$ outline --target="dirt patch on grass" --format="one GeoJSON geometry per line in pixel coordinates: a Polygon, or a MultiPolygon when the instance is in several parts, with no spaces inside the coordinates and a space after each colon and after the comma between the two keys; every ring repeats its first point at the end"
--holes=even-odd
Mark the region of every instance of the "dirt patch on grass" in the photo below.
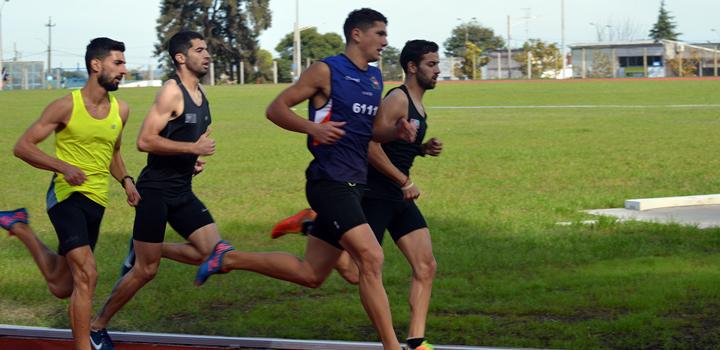
{"type": "Polygon", "coordinates": [[[694,305],[683,305],[664,316],[680,324],[676,333],[672,338],[671,347],[701,349],[716,349],[720,348],[720,304],[716,303],[705,304],[701,307],[694,305]],[[688,344],[693,345],[688,348],[688,344]]]}
{"type": "Polygon", "coordinates": [[[508,312],[479,312],[470,310],[466,311],[446,312],[440,312],[434,313],[440,316],[466,316],[473,315],[490,318],[498,322],[552,322],[575,323],[597,320],[611,321],[631,312],[625,309],[582,309],[569,314],[561,314],[546,312],[520,313],[508,312]]]}

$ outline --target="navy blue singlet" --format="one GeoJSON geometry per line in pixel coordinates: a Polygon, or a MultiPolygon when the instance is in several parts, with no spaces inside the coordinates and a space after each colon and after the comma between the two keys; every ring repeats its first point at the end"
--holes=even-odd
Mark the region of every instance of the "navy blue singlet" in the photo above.
{"type": "Polygon", "coordinates": [[[306,171],[307,180],[327,180],[365,184],[367,180],[368,154],[368,144],[371,139],[373,122],[381,101],[383,86],[381,73],[378,68],[370,66],[365,70],[359,69],[344,53],[321,60],[329,66],[331,73],[331,91],[330,96],[326,104],[320,108],[316,108],[309,102],[309,119],[317,123],[324,123],[330,121],[347,122],[342,128],[346,133],[333,145],[321,145],[316,143],[310,135],[307,140],[307,146],[314,157],[306,171]]]}

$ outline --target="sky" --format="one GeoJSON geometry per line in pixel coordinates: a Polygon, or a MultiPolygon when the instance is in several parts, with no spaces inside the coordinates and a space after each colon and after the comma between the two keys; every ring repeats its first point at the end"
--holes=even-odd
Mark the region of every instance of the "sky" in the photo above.
{"type": "MultiPolygon", "coordinates": [[[[84,46],[94,37],[106,36],[126,43],[126,59],[130,68],[143,68],[157,64],[157,58],[153,56],[153,45],[157,42],[155,28],[160,0],[8,0],[0,0],[1,12],[2,58],[9,61],[18,54],[21,60],[47,61],[48,19],[52,16],[52,66],[67,68],[83,67],[84,46]]],[[[421,39],[432,40],[442,45],[456,25],[474,20],[507,39],[507,15],[511,18],[511,45],[518,48],[528,37],[561,43],[561,0],[444,0],[300,0],[299,21],[301,26],[315,26],[320,33],[333,32],[341,34],[343,21],[349,12],[360,7],[371,7],[383,13],[388,19],[388,44],[400,49],[408,39],[421,39]]],[[[565,0],[565,44],[596,42],[598,29],[604,30],[606,36],[611,31],[618,32],[624,27],[634,29],[637,39],[644,39],[657,18],[660,0],[565,0]]],[[[666,0],[666,7],[674,18],[681,40],[692,42],[720,42],[720,22],[716,19],[720,10],[720,0],[666,0]]],[[[276,55],[274,48],[285,35],[293,30],[295,19],[295,0],[270,0],[273,25],[260,36],[260,46],[276,55]]]]}

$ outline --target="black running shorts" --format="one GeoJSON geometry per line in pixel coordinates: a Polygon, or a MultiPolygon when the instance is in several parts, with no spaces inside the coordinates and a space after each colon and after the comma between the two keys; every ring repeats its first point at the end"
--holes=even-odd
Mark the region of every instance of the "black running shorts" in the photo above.
{"type": "Polygon", "coordinates": [[[55,229],[59,241],[58,254],[63,255],[72,250],[84,246],[89,246],[93,251],[98,239],[99,230],[105,208],[101,205],[91,200],[81,193],[75,192],[64,200],[52,206],[48,211],[49,218],[55,229]]]}
{"type": "Polygon", "coordinates": [[[140,189],[141,200],[137,206],[133,231],[133,239],[143,242],[154,243],[163,243],[167,222],[178,233],[186,239],[198,229],[214,222],[210,212],[200,200],[190,191],[177,194],[169,194],[160,190],[148,189],[140,189]]]}
{"type": "Polygon", "coordinates": [[[347,183],[325,180],[308,180],[306,186],[306,194],[308,202],[317,215],[315,221],[309,234],[323,240],[339,249],[343,249],[339,242],[344,233],[357,226],[368,223],[361,206],[362,195],[366,186],[359,184],[347,183]]]}
{"type": "Polygon", "coordinates": [[[422,214],[414,201],[400,200],[390,200],[364,197],[362,203],[362,207],[369,224],[381,245],[386,228],[395,242],[396,242],[402,237],[418,229],[426,228],[427,224],[422,214]]]}

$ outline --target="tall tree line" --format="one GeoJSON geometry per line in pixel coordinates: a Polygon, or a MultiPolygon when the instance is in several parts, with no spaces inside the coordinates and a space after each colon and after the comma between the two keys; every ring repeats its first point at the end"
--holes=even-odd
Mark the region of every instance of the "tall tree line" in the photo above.
{"type": "Polygon", "coordinates": [[[269,0],[162,0],[160,12],[156,27],[158,42],[155,46],[155,56],[165,56],[163,67],[168,74],[172,73],[174,69],[171,59],[166,55],[167,43],[172,36],[181,30],[191,30],[196,31],[204,35],[210,51],[213,57],[215,77],[226,74],[231,80],[239,80],[240,61],[244,62],[245,77],[253,78],[253,68],[257,63],[259,48],[258,38],[261,32],[271,26],[271,12],[269,8],[269,0]]]}

